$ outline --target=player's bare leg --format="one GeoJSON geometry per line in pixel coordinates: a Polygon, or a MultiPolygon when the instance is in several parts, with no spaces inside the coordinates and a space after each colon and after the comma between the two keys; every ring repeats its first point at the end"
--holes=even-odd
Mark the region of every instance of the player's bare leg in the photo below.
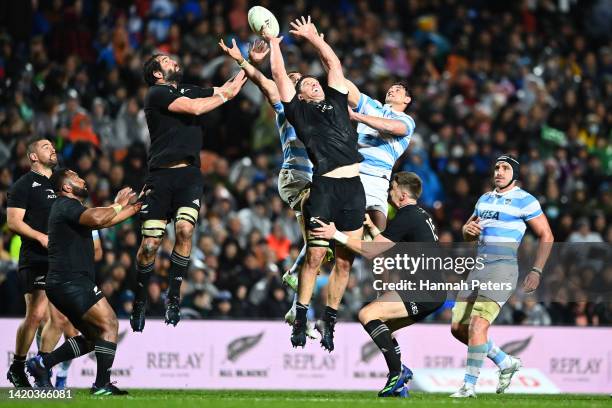
{"type": "Polygon", "coordinates": [[[384,213],[378,210],[373,209],[369,209],[367,213],[374,224],[380,231],[384,231],[386,227],[387,222],[387,218],[384,213]]]}
{"type": "Polygon", "coordinates": [[[16,338],[15,354],[14,359],[7,373],[7,379],[16,387],[29,387],[31,386],[25,371],[25,365],[27,354],[38,329],[47,318],[48,311],[47,310],[48,301],[44,290],[33,290],[32,293],[25,293],[26,314],[24,319],[17,329],[16,338]]]}
{"type": "Polygon", "coordinates": [[[413,323],[408,314],[406,307],[397,292],[387,292],[360,310],[358,317],[365,330],[382,352],[389,370],[387,381],[379,393],[379,397],[402,396],[408,396],[408,391],[405,385],[411,380],[413,375],[412,371],[401,363],[401,352],[398,342],[391,336],[392,332],[413,323]]]}
{"type": "MultiPolygon", "coordinates": [[[[49,301],[49,312],[50,318],[45,325],[42,331],[40,345],[39,349],[43,355],[52,352],[59,341],[62,334],[66,340],[70,339],[79,335],[79,333],[65,316],[49,301]]],[[[68,370],[70,366],[71,360],[68,360],[61,363],[59,368],[56,372],[56,378],[55,389],[62,389],[66,387],[67,381],[68,370]]]]}
{"type": "Polygon", "coordinates": [[[307,316],[306,316],[314,288],[316,279],[320,265],[324,258],[327,251],[327,246],[309,246],[307,252],[306,259],[299,272],[298,294],[296,306],[296,317],[293,326],[291,341],[294,347],[300,346],[304,347],[306,340],[307,316]]]}
{"type": "Polygon", "coordinates": [[[130,316],[130,324],[134,332],[142,332],[145,325],[145,319],[147,295],[148,283],[154,268],[155,257],[158,249],[161,244],[165,230],[166,222],[159,220],[147,220],[143,222],[142,232],[143,238],[136,255],[137,285],[135,292],[135,298],[132,312],[130,316]]]}
{"type": "Polygon", "coordinates": [[[469,358],[471,363],[466,366],[465,386],[451,396],[460,397],[475,397],[474,386],[480,370],[479,359],[483,354],[494,362],[499,368],[499,380],[496,393],[502,393],[509,387],[512,376],[522,367],[520,359],[507,354],[496,345],[488,336],[488,330],[491,324],[488,319],[494,320],[499,310],[499,304],[485,298],[479,297],[476,301],[462,302],[457,302],[453,310],[453,321],[451,325],[451,332],[455,338],[468,346],[468,353],[477,358],[469,358]],[[481,350],[474,354],[469,350],[481,350]]]}
{"type": "MultiPolygon", "coordinates": [[[[321,345],[327,350],[331,352],[334,348],[334,334],[337,312],[348,283],[351,268],[355,254],[339,244],[335,252],[335,264],[329,277],[327,303],[323,318],[317,324],[317,328],[321,335],[321,345]]],[[[343,232],[347,235],[352,238],[356,237],[360,239],[363,233],[363,227],[357,230],[343,232]]]]}
{"type": "Polygon", "coordinates": [[[191,251],[192,243],[192,238],[195,220],[197,219],[197,210],[193,209],[188,209],[193,212],[193,222],[178,218],[175,224],[176,241],[171,256],[171,264],[169,272],[169,282],[168,297],[166,307],[165,322],[174,326],[180,321],[180,289],[182,281],[187,274],[191,251]]]}

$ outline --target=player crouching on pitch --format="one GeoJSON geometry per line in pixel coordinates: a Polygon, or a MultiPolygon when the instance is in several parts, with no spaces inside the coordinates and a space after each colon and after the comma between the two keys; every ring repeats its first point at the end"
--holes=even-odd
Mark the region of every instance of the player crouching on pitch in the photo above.
{"type": "Polygon", "coordinates": [[[60,169],[53,173],[50,180],[58,197],[52,206],[49,217],[48,239],[49,269],[46,280],[46,291],[49,301],[83,334],[69,338],[57,349],[42,356],[35,356],[26,362],[27,371],[35,378],[35,385],[40,388],[52,388],[49,377],[50,369],[55,365],[87,354],[94,350],[97,362],[97,373],[95,382],[90,391],[94,396],[123,395],[128,393],[119,389],[110,382],[110,371],[114,360],[118,336],[118,322],[114,311],[95,283],[94,246],[92,236],[92,229],[108,228],[122,222],[136,214],[141,208],[141,203],[129,187],[118,192],[114,205],[107,207],[86,208],[83,204],[89,195],[85,181],[74,172],[67,169],[60,169]]]}
{"type": "MultiPolygon", "coordinates": [[[[466,241],[478,241],[478,255],[486,259],[485,268],[481,270],[474,269],[468,276],[469,280],[509,284],[514,288],[518,278],[517,250],[521,242],[528,224],[539,239],[539,246],[534,265],[523,283],[523,290],[528,293],[534,291],[539,284],[542,270],[550,253],[554,239],[548,222],[536,198],[516,185],[520,172],[519,162],[510,155],[502,155],[496,161],[494,172],[494,190],[481,196],[477,202],[472,216],[463,227],[463,236],[466,241]]],[[[514,290],[494,291],[480,289],[471,292],[465,291],[458,293],[457,300],[453,309],[451,330],[454,337],[468,346],[466,370],[463,387],[450,396],[456,398],[475,397],[475,387],[485,357],[490,358],[500,369],[497,393],[503,393],[510,384],[511,378],[521,367],[520,359],[510,356],[500,349],[488,336],[488,329],[499,313],[500,309],[511,295],[514,290]]]]}
{"type": "MultiPolygon", "coordinates": [[[[390,184],[388,200],[397,209],[397,213],[382,234],[367,215],[365,225],[377,246],[356,237],[350,237],[337,230],[333,222],[329,224],[316,220],[321,226],[313,231],[313,235],[318,238],[333,239],[350,250],[367,257],[372,258],[388,250],[399,242],[438,242],[431,216],[416,204],[422,190],[422,181],[415,173],[401,172],[394,175],[390,184]]],[[[422,320],[441,306],[445,300],[445,294],[427,294],[431,301],[427,302],[417,302],[407,292],[388,291],[361,309],[359,313],[359,319],[366,331],[383,354],[389,370],[388,379],[382,390],[378,393],[378,397],[408,397],[408,391],[405,385],[412,377],[412,371],[401,363],[401,354],[398,342],[391,336],[392,332],[422,320]]]]}

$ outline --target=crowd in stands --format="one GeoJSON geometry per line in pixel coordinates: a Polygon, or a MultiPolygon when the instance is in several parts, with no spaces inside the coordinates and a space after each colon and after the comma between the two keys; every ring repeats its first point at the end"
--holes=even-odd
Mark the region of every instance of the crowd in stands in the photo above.
{"type": "MultiPolygon", "coordinates": [[[[280,22],[287,68],[316,76],[325,73],[313,48],[297,42],[288,33],[290,20],[308,14],[344,63],[345,74],[365,93],[382,101],[388,87],[399,78],[409,83],[414,101],[408,111],[417,124],[409,149],[396,164],[396,170],[414,171],[424,180],[424,191],[419,204],[432,214],[442,242],[462,242],[461,227],[469,217],[480,194],[491,189],[492,164],[501,153],[511,153],[521,161],[521,186],[538,198],[553,230],[556,242],[612,244],[612,13],[604,1],[529,0],[506,2],[442,0],[375,1],[321,0],[291,2],[263,0],[256,3],[272,10],[280,22]]],[[[136,0],[132,2],[104,0],[31,0],[2,2],[0,13],[0,287],[0,316],[21,316],[24,302],[15,276],[20,239],[6,227],[6,193],[14,181],[30,169],[25,146],[30,136],[46,137],[54,142],[62,165],[72,167],[88,182],[92,205],[108,205],[123,185],[141,189],[146,173],[148,134],[142,103],[147,90],[141,75],[142,62],[156,50],[181,57],[185,82],[205,86],[220,85],[240,68],[217,47],[218,39],[236,40],[244,55],[256,37],[247,26],[248,0],[136,0]]],[[[204,149],[201,153],[205,190],[189,275],[183,286],[183,318],[229,319],[234,318],[281,319],[291,305],[293,294],[281,285],[280,276],[289,268],[301,248],[301,233],[292,211],[278,198],[277,177],[282,158],[274,114],[254,84],[247,84],[238,97],[203,118],[204,149]]],[[[499,321],[509,324],[562,324],[582,326],[612,324],[611,296],[596,298],[587,295],[599,284],[612,288],[612,267],[587,262],[574,269],[557,265],[542,281],[547,286],[574,279],[585,298],[559,294],[553,303],[517,292],[502,311],[499,321]]],[[[135,279],[134,261],[140,238],[138,218],[101,232],[104,254],[96,269],[100,287],[122,318],[130,315],[135,279]]],[[[173,235],[169,227],[149,288],[149,316],[162,316],[173,235]]],[[[351,278],[340,314],[343,319],[354,319],[364,297],[357,272],[351,278]]],[[[316,299],[325,296],[326,272],[317,283],[316,299]]],[[[435,321],[449,321],[448,307],[435,315],[435,321]]],[[[269,75],[269,65],[260,68],[269,75]]]]}

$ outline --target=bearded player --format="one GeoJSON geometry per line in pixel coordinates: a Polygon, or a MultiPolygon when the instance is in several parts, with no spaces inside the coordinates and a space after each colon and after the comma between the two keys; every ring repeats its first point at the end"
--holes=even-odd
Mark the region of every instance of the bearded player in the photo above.
{"type": "Polygon", "coordinates": [[[165,323],[175,325],[180,321],[180,286],[188,268],[191,251],[193,230],[198,219],[203,186],[199,157],[202,146],[202,134],[199,116],[219,107],[237,95],[246,80],[243,71],[219,88],[201,88],[196,86],[180,84],[182,70],[178,61],[167,55],[155,54],[145,62],[143,70],[144,79],[150,87],[145,100],[145,112],[151,140],[148,165],[149,173],[145,183],[152,191],[147,196],[140,213],[142,224],[142,241],[136,256],[137,280],[136,297],[130,319],[131,328],[135,331],[144,330],[147,289],[149,279],[154,267],[155,257],[164,235],[167,222],[174,218],[176,240],[171,256],[171,264],[169,272],[169,287],[166,304],[165,323]]]}

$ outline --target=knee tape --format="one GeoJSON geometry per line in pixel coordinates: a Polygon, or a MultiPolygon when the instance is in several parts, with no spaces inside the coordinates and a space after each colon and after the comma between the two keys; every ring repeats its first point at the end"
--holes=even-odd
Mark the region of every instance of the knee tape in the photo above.
{"type": "Polygon", "coordinates": [[[452,323],[469,324],[472,311],[474,304],[470,302],[462,301],[456,301],[452,309],[452,323]]]}
{"type": "Polygon", "coordinates": [[[143,237],[156,238],[162,238],[165,233],[166,222],[162,220],[145,220],[142,225],[141,232],[143,237]]]}
{"type": "Polygon", "coordinates": [[[483,318],[491,323],[495,320],[498,315],[500,311],[500,307],[498,303],[492,300],[482,296],[478,296],[477,300],[474,303],[472,311],[470,316],[478,316],[483,318]]]}
{"type": "Polygon", "coordinates": [[[189,207],[180,207],[177,211],[175,221],[186,221],[195,226],[197,222],[199,211],[196,209],[189,207]]]}

